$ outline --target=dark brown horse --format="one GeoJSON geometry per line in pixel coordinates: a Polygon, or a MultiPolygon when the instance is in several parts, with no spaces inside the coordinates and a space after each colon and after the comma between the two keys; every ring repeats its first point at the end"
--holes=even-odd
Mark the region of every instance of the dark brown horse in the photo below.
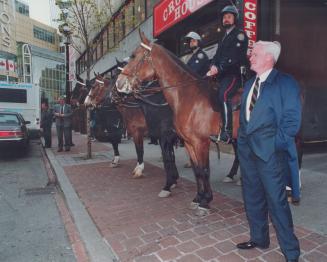
{"type": "MultiPolygon", "coordinates": [[[[139,96],[144,92],[149,92],[141,89],[140,83],[158,78],[160,84],[160,88],[154,88],[149,91],[162,91],[174,114],[174,122],[177,133],[185,142],[185,146],[189,154],[196,179],[197,189],[197,193],[190,207],[196,209],[198,215],[204,215],[208,213],[209,204],[213,198],[210,182],[209,157],[209,135],[213,133],[219,133],[222,121],[220,112],[214,111],[211,103],[210,94],[208,87],[208,82],[200,79],[195,75],[173,54],[161,46],[154,43],[152,45],[142,32],[141,36],[142,44],[133,53],[129,62],[123,69],[116,82],[117,89],[121,92],[129,93],[133,93],[139,96]]],[[[234,130],[238,129],[238,114],[234,116],[234,130]]],[[[232,135],[236,138],[236,132],[232,135]]]]}
{"type": "MultiPolygon", "coordinates": [[[[90,93],[90,103],[98,104],[102,101],[110,98],[112,103],[114,103],[122,114],[130,133],[134,137],[134,141],[142,141],[141,146],[135,143],[137,151],[138,157],[140,152],[137,147],[142,146],[142,160],[143,161],[143,139],[144,133],[135,132],[135,126],[141,126],[145,129],[144,116],[147,125],[154,136],[159,139],[166,175],[166,182],[164,187],[158,195],[160,197],[167,197],[171,195],[171,190],[177,183],[178,176],[179,177],[175,162],[175,158],[173,146],[177,137],[173,127],[171,110],[166,104],[162,105],[151,101],[158,99],[158,97],[148,97],[150,105],[146,104],[142,101],[136,101],[133,96],[128,96],[118,93],[112,81],[101,77],[97,75],[97,80],[98,84],[93,87],[93,94],[90,93]],[[159,112],[160,118],[158,118],[156,113],[153,114],[148,111],[159,112]],[[141,111],[142,119],[140,119],[140,115],[138,115],[141,111]],[[143,109],[139,111],[141,107],[143,109]]],[[[142,169],[144,166],[142,162],[142,169]]]]}
{"type": "MultiPolygon", "coordinates": [[[[117,109],[122,116],[124,122],[126,126],[128,134],[132,136],[134,142],[137,155],[137,164],[133,172],[133,178],[138,178],[143,176],[144,165],[143,158],[144,152],[143,139],[147,132],[147,128],[144,116],[139,106],[125,106],[116,103],[115,105],[117,109]]],[[[111,96],[108,95],[108,92],[112,92],[109,88],[110,85],[111,87],[114,83],[108,79],[104,78],[97,74],[95,82],[85,100],[84,103],[87,106],[102,107],[100,106],[106,103],[106,102],[110,104],[110,101],[104,101],[107,99],[111,100],[111,96]]],[[[119,158],[118,143],[112,143],[115,153],[115,158],[111,166],[114,167],[118,166],[119,162],[119,158]]]]}

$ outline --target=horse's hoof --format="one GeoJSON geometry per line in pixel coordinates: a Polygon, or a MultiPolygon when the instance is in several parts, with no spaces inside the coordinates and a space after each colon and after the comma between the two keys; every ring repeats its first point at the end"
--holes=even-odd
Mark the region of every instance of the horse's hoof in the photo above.
{"type": "Polygon", "coordinates": [[[162,190],[161,191],[158,195],[158,197],[163,198],[169,197],[171,194],[171,192],[170,191],[162,190]]]}
{"type": "Polygon", "coordinates": [[[144,176],[143,173],[136,172],[134,172],[133,176],[131,177],[135,179],[142,178],[144,176]]]}
{"type": "Polygon", "coordinates": [[[116,168],[119,167],[119,163],[116,163],[112,162],[111,164],[110,162],[110,167],[112,168],[116,168]]]}
{"type": "Polygon", "coordinates": [[[133,173],[133,178],[138,178],[143,177],[143,173],[142,170],[138,169],[136,170],[134,170],[133,173]]]}
{"type": "Polygon", "coordinates": [[[206,216],[210,214],[210,210],[208,208],[204,208],[199,206],[196,210],[195,213],[196,216],[202,217],[206,216]]]}
{"type": "Polygon", "coordinates": [[[171,185],[170,189],[173,189],[177,187],[177,184],[175,183],[171,185]]]}
{"type": "Polygon", "coordinates": [[[199,207],[199,203],[193,202],[191,202],[189,206],[190,211],[191,210],[195,210],[199,207]]]}

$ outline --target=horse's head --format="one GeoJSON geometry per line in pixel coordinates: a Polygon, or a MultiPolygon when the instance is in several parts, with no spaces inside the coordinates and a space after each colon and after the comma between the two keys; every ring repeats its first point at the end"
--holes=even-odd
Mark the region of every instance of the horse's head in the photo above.
{"type": "Polygon", "coordinates": [[[84,80],[79,77],[78,75],[76,78],[76,84],[72,92],[71,99],[76,105],[77,105],[84,102],[82,99],[83,93],[85,93],[86,88],[86,84],[82,81],[84,80]]]}
{"type": "Polygon", "coordinates": [[[140,32],[141,41],[141,45],[135,49],[130,58],[127,64],[123,67],[121,72],[117,79],[116,84],[117,89],[119,92],[128,93],[126,94],[132,93],[134,89],[136,89],[140,86],[142,82],[150,81],[154,79],[156,74],[153,66],[152,59],[152,46],[149,40],[145,36],[143,32],[140,32]]]}
{"type": "Polygon", "coordinates": [[[88,106],[97,106],[102,103],[105,99],[106,93],[107,88],[108,90],[109,84],[109,80],[103,77],[99,74],[95,75],[96,76],[94,84],[92,85],[90,90],[84,102],[85,105],[88,106]]]}

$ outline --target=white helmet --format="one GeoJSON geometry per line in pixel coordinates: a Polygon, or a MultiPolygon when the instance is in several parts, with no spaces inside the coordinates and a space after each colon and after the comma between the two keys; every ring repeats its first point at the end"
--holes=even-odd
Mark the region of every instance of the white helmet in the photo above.
{"type": "Polygon", "coordinates": [[[188,33],[185,37],[185,38],[189,38],[200,41],[202,40],[201,36],[195,32],[192,31],[188,33]]]}

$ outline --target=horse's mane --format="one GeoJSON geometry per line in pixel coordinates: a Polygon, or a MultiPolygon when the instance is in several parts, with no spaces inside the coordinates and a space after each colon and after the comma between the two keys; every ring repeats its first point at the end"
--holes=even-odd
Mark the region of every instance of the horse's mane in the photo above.
{"type": "Polygon", "coordinates": [[[172,60],[180,67],[180,69],[185,71],[189,74],[196,79],[201,79],[201,77],[192,70],[191,70],[189,66],[182,62],[179,57],[178,57],[173,53],[169,50],[162,46],[157,44],[153,44],[155,45],[162,49],[163,49],[163,51],[169,55],[172,60]]]}
{"type": "Polygon", "coordinates": [[[191,70],[189,66],[181,61],[176,55],[169,50],[162,46],[157,44],[153,44],[155,45],[164,52],[169,55],[169,56],[177,65],[181,71],[190,75],[193,79],[194,80],[198,80],[196,84],[200,87],[199,90],[205,95],[211,97],[214,87],[217,84],[212,81],[211,81],[204,79],[193,71],[194,70],[191,70]]]}

